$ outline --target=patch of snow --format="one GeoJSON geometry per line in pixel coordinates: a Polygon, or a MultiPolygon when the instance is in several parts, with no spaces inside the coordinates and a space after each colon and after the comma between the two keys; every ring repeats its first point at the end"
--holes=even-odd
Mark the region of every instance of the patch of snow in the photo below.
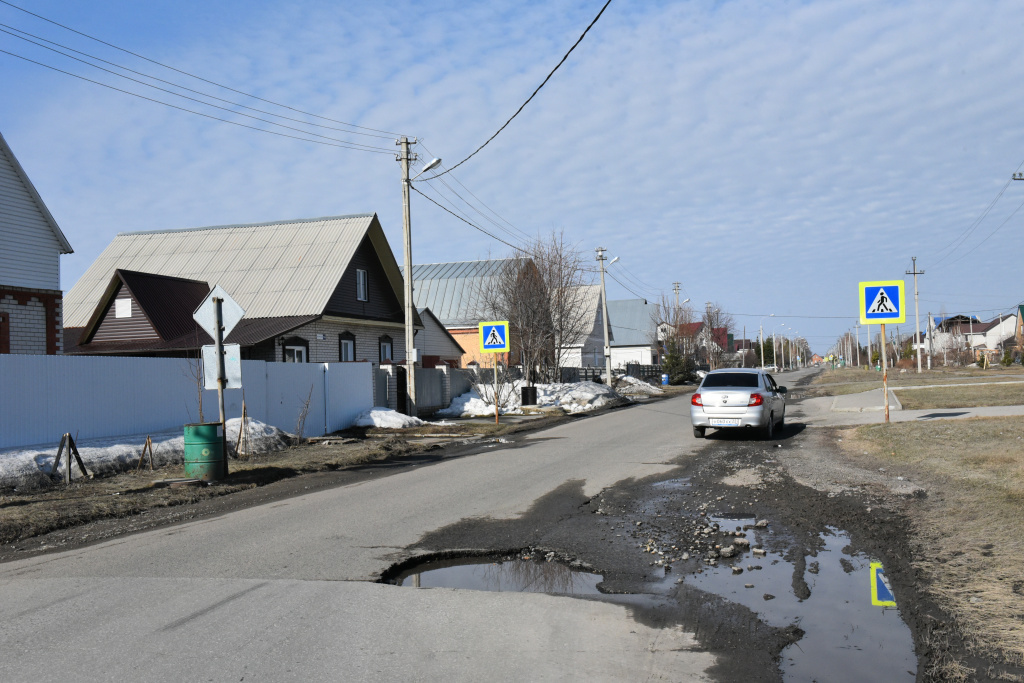
{"type": "MultiPolygon", "coordinates": [[[[86,439],[75,443],[88,471],[98,477],[136,468],[148,434],[131,435],[86,439]]],[[[0,486],[13,486],[44,487],[52,484],[51,471],[59,442],[0,450],[0,486]]],[[[265,453],[284,449],[290,444],[291,436],[275,427],[249,418],[247,432],[249,443],[248,454],[265,453]]],[[[184,458],[184,437],[182,427],[174,430],[150,434],[153,444],[153,459],[156,467],[181,463],[184,458]]],[[[226,440],[231,450],[237,442],[242,418],[234,418],[227,421],[226,440]]],[[[72,479],[81,478],[81,474],[72,457],[72,479]]],[[[67,460],[63,457],[57,473],[63,472],[67,460]]]]}
{"type": "Polygon", "coordinates": [[[354,426],[363,427],[374,427],[396,429],[424,425],[424,421],[416,417],[405,415],[389,408],[375,407],[360,414],[354,422],[354,426]]]}
{"type": "MultiPolygon", "coordinates": [[[[540,407],[555,406],[571,413],[577,413],[596,409],[621,399],[620,395],[606,385],[589,382],[558,384],[537,384],[537,400],[540,407]]],[[[487,394],[487,398],[492,402],[485,401],[475,388],[470,391],[453,399],[449,407],[438,411],[438,415],[457,417],[485,417],[494,415],[494,406],[491,398],[493,392],[487,394]]],[[[500,409],[500,414],[521,414],[520,396],[521,381],[517,381],[507,405],[500,409]]]]}
{"type": "Polygon", "coordinates": [[[616,390],[619,394],[627,396],[646,395],[652,395],[664,393],[662,389],[643,380],[628,376],[617,377],[617,386],[616,390]]]}

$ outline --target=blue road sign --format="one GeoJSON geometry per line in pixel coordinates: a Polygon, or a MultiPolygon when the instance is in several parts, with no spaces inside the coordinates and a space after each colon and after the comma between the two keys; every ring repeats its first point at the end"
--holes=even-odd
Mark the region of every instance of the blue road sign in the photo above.
{"type": "Polygon", "coordinates": [[[508,331],[509,325],[508,321],[479,322],[480,351],[486,353],[505,352],[509,351],[509,338],[508,331]]]}
{"type": "Polygon", "coordinates": [[[894,281],[879,281],[861,282],[859,286],[860,295],[859,299],[860,319],[862,324],[904,323],[906,319],[905,300],[905,283],[901,280],[894,281]]]}
{"type": "Polygon", "coordinates": [[[884,572],[882,564],[878,562],[872,562],[870,565],[871,589],[871,601],[873,606],[892,607],[896,607],[896,600],[884,572]]]}

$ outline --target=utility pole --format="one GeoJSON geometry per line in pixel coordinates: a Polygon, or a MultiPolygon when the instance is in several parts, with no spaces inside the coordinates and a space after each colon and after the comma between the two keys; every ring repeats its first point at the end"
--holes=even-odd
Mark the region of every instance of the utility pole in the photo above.
{"type": "Polygon", "coordinates": [[[677,312],[677,316],[680,305],[679,299],[680,289],[680,282],[673,282],[673,289],[675,296],[675,305],[677,312]]]}
{"type": "MultiPolygon", "coordinates": [[[[611,366],[610,349],[609,326],[607,300],[605,282],[605,263],[606,257],[604,256],[605,248],[599,247],[595,250],[597,253],[597,260],[600,266],[602,307],[603,313],[604,351],[605,367],[607,378],[607,386],[612,387],[613,381],[611,366]]],[[[676,290],[677,306],[678,309],[678,287],[676,290]]]]}
{"type": "Polygon", "coordinates": [[[928,369],[932,370],[933,345],[934,341],[933,332],[933,323],[930,310],[927,315],[926,326],[927,326],[928,350],[928,369]]]}
{"type": "Polygon", "coordinates": [[[405,336],[407,402],[406,413],[414,418],[417,412],[415,370],[417,355],[414,345],[414,329],[413,276],[411,246],[410,179],[409,173],[410,161],[415,160],[410,153],[410,142],[406,136],[402,136],[397,143],[401,146],[401,152],[397,159],[401,162],[402,178],[403,206],[404,284],[405,336]]]}
{"type": "Polygon", "coordinates": [[[916,257],[912,257],[913,266],[911,271],[906,271],[906,274],[914,276],[915,321],[915,342],[917,349],[917,372],[919,375],[922,371],[921,354],[921,342],[919,328],[918,288],[917,281],[917,275],[924,275],[924,271],[918,271],[916,267],[916,257]]]}
{"type": "Polygon", "coordinates": [[[860,367],[859,362],[860,353],[859,340],[859,332],[860,324],[855,324],[856,332],[856,367],[860,367]]]}

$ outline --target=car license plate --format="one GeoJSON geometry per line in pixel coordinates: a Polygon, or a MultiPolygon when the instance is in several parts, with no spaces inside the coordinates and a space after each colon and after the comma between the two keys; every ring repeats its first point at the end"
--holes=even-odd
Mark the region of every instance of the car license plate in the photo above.
{"type": "Polygon", "coordinates": [[[711,418],[710,422],[712,426],[717,426],[726,427],[731,426],[736,427],[740,426],[740,419],[731,419],[711,418]]]}

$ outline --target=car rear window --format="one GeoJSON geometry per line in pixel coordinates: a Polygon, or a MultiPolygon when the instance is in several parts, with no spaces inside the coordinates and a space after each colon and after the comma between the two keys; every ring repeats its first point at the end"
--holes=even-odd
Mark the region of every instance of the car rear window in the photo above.
{"type": "Polygon", "coordinates": [[[721,373],[713,373],[706,376],[701,386],[704,388],[719,387],[732,387],[755,388],[759,387],[758,380],[758,375],[754,373],[725,372],[721,373]]]}

